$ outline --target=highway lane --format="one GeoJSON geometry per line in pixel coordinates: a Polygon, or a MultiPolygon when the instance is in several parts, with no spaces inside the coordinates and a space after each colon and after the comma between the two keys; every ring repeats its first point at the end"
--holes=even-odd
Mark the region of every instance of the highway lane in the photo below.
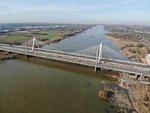
{"type": "Polygon", "coordinates": [[[32,52],[32,48],[27,48],[24,46],[10,46],[0,45],[0,50],[11,52],[17,53],[19,54],[32,56],[41,58],[50,59],[61,61],[72,63],[83,65],[94,67],[109,69],[117,71],[132,73],[137,74],[148,76],[150,76],[150,67],[147,65],[141,63],[137,63],[126,61],[117,60],[102,58],[102,59],[99,63],[96,61],[96,57],[85,55],[78,54],[65,52],[59,51],[50,50],[42,49],[36,49],[33,51],[32,52]]]}

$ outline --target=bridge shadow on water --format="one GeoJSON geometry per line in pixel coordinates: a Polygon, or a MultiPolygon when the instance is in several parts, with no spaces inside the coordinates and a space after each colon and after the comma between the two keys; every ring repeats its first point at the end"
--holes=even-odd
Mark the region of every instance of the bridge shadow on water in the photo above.
{"type": "Polygon", "coordinates": [[[76,64],[68,63],[60,61],[51,60],[43,59],[34,57],[19,55],[17,56],[16,57],[17,60],[21,60],[21,61],[34,64],[43,66],[47,67],[61,70],[66,71],[72,72],[85,75],[86,76],[90,76],[103,79],[104,80],[111,80],[111,78],[105,75],[110,75],[110,73],[114,73],[118,74],[118,72],[114,72],[113,70],[113,72],[109,70],[105,70],[97,69],[96,73],[93,67],[90,67],[76,64]]]}

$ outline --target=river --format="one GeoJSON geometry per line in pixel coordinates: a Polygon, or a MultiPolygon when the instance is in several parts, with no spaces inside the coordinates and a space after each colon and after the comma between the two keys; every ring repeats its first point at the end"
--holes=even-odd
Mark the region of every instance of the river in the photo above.
{"type": "MultiPolygon", "coordinates": [[[[100,81],[110,82],[109,80],[105,75],[108,71],[102,71],[94,72],[94,69],[86,67],[78,66],[64,63],[45,60],[30,57],[26,58],[23,56],[19,56],[15,59],[8,60],[0,62],[0,113],[102,113],[109,112],[113,113],[109,103],[99,99],[97,95],[100,88],[100,81]]],[[[106,55],[104,50],[104,56],[112,57],[114,58],[119,56],[121,59],[127,59],[119,53],[120,49],[113,45],[110,40],[106,39],[104,35],[107,31],[104,30],[103,26],[96,26],[84,32],[71,37],[65,39],[59,42],[55,43],[45,46],[45,48],[54,48],[58,50],[69,52],[73,52],[85,54],[95,55],[96,50],[98,46],[97,46],[102,40],[105,46],[103,48],[111,52],[114,51],[113,54],[106,55]]]]}
{"type": "Polygon", "coordinates": [[[119,48],[113,44],[111,40],[106,38],[106,36],[105,36],[108,31],[106,31],[102,25],[98,25],[100,26],[96,26],[81,33],[71,37],[65,39],[60,41],[61,42],[54,43],[44,46],[44,48],[58,50],[60,51],[71,52],[77,53],[90,55],[95,56],[96,54],[97,49],[99,49],[99,46],[102,41],[103,45],[103,52],[102,50],[103,57],[123,60],[127,60],[128,58],[120,53],[120,48],[119,48]]]}

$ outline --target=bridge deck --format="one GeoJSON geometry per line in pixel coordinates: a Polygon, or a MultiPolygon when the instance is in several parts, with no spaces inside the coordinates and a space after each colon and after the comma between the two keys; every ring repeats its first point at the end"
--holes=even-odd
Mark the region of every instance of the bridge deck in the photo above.
{"type": "Polygon", "coordinates": [[[84,55],[72,53],[63,52],[51,50],[41,49],[35,49],[34,52],[30,49],[32,48],[27,48],[24,46],[12,46],[1,44],[0,45],[0,50],[5,51],[16,53],[24,55],[32,56],[41,58],[48,59],[56,60],[66,62],[77,64],[89,66],[94,67],[103,68],[118,71],[130,73],[142,75],[146,76],[150,76],[150,66],[140,63],[131,62],[127,61],[116,60],[112,59],[102,58],[100,63],[96,63],[96,57],[84,55]]]}

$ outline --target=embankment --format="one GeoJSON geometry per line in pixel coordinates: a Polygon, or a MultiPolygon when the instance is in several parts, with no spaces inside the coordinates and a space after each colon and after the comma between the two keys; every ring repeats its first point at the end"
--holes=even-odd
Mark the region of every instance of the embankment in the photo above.
{"type": "Polygon", "coordinates": [[[18,54],[6,52],[2,51],[0,51],[0,60],[10,59],[11,58],[17,55],[18,54]]]}
{"type": "Polygon", "coordinates": [[[58,42],[64,39],[78,34],[79,33],[83,32],[85,30],[74,30],[72,31],[68,31],[63,33],[59,36],[55,37],[55,38],[44,41],[42,43],[40,46],[43,46],[47,44],[58,42]]]}
{"type": "MultiPolygon", "coordinates": [[[[117,108],[119,113],[125,113],[123,112],[132,113],[150,113],[150,85],[141,84],[137,81],[135,81],[129,83],[129,89],[125,89],[119,86],[120,84],[118,83],[120,82],[113,83],[117,85],[114,88],[112,84],[111,85],[107,84],[105,87],[105,91],[106,91],[104,94],[108,91],[112,91],[114,94],[112,98],[110,99],[117,108]]],[[[125,33],[113,32],[109,32],[111,33],[107,33],[106,37],[110,39],[115,45],[121,48],[121,50],[122,54],[126,55],[129,59],[133,61],[146,63],[145,58],[149,51],[146,45],[141,42],[139,38],[133,36],[133,35],[125,33]]],[[[118,82],[121,78],[122,73],[118,77],[118,82]]],[[[133,80],[134,79],[127,79],[132,81],[133,81],[133,80]]],[[[126,78],[128,75],[129,74],[126,74],[126,78]]],[[[108,75],[111,76],[113,75],[108,75]]],[[[148,77],[147,80],[149,79],[148,77]]],[[[101,92],[100,93],[101,95],[101,92]]]]}

